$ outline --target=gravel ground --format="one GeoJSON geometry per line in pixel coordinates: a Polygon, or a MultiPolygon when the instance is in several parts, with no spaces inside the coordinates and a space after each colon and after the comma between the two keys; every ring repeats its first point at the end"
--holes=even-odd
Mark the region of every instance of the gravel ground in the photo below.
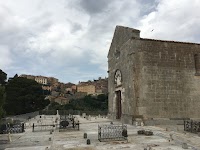
{"type": "MultiPolygon", "coordinates": [[[[130,150],[144,150],[144,148],[151,148],[151,150],[183,150],[182,146],[184,142],[188,144],[188,149],[196,150],[200,150],[200,138],[198,135],[184,132],[182,126],[139,126],[127,125],[128,133],[128,140],[120,141],[114,141],[100,142],[98,139],[98,124],[110,124],[111,120],[106,118],[98,117],[92,117],[88,120],[79,116],[76,116],[80,122],[80,130],[71,130],[60,132],[56,129],[54,131],[51,135],[49,130],[47,128],[43,128],[43,131],[32,132],[32,127],[30,126],[34,123],[36,125],[41,124],[51,124],[55,121],[58,116],[42,116],[42,118],[38,117],[33,118],[26,122],[26,128],[24,133],[16,134],[11,134],[11,141],[8,141],[8,135],[4,134],[0,134],[0,150],[51,150],[108,150],[106,149],[115,150],[119,149],[130,150]],[[137,131],[142,129],[145,130],[153,131],[154,135],[150,136],[140,135],[137,134],[137,131]],[[87,139],[88,139],[90,139],[91,144],[89,145],[86,144],[87,139]],[[87,133],[87,138],[85,140],[83,137],[84,133],[87,133]]],[[[122,125],[118,122],[113,122],[115,126],[116,123],[122,125]]],[[[50,127],[51,130],[53,127],[50,127]]]]}

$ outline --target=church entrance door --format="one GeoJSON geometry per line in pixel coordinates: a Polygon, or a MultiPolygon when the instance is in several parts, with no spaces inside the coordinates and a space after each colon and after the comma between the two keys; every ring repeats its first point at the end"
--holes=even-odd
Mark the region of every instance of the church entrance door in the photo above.
{"type": "Polygon", "coordinates": [[[120,91],[116,91],[116,119],[121,119],[122,112],[121,101],[121,91],[119,90],[120,91]]]}

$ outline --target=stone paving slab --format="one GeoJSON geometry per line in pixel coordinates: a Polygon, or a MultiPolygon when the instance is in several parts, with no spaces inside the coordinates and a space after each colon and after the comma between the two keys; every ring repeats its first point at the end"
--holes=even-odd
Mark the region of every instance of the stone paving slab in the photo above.
{"type": "MultiPolygon", "coordinates": [[[[168,126],[168,130],[165,126],[142,126],[144,127],[139,126],[127,125],[128,131],[128,141],[116,141],[100,142],[98,139],[98,124],[110,124],[111,120],[106,118],[98,117],[92,117],[88,120],[79,116],[77,116],[80,122],[80,131],[74,130],[62,132],[55,130],[51,135],[49,131],[37,132],[32,132],[32,127],[27,126],[25,133],[15,134],[11,135],[12,142],[8,142],[8,135],[0,135],[0,141],[5,142],[2,144],[0,144],[0,149],[13,150],[58,150],[106,150],[108,149],[113,150],[117,149],[132,150],[143,150],[147,147],[151,147],[154,150],[183,150],[182,143],[188,143],[188,149],[195,150],[200,150],[200,137],[197,135],[189,133],[185,133],[180,128],[179,131],[171,130],[168,126]],[[142,129],[153,131],[154,135],[152,136],[138,135],[137,131],[142,129]],[[87,138],[91,140],[91,144],[89,145],[86,144],[86,139],[82,138],[84,133],[87,133],[87,138]],[[173,139],[170,138],[170,134],[172,134],[173,139]]],[[[27,124],[32,123],[37,123],[37,118],[35,119],[31,119],[27,124]]],[[[119,122],[112,122],[115,124],[122,124],[119,122]]],[[[42,121],[45,122],[45,120],[42,121]]],[[[46,121],[49,122],[49,120],[46,121]]]]}
{"type": "Polygon", "coordinates": [[[51,146],[35,146],[31,147],[23,147],[11,148],[7,148],[4,150],[17,150],[15,149],[20,150],[46,150],[51,146]]]}

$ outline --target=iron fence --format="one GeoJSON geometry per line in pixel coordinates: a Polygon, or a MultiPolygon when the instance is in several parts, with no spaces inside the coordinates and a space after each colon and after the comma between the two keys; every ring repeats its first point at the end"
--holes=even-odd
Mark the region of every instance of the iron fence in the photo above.
{"type": "Polygon", "coordinates": [[[45,123],[41,124],[37,124],[36,126],[33,122],[32,128],[32,132],[36,132],[47,131],[51,131],[55,129],[53,128],[55,128],[57,124],[43,124],[45,123]]]}
{"type": "Polygon", "coordinates": [[[75,119],[76,118],[72,115],[61,115],[60,118],[59,132],[68,130],[72,129],[77,130],[79,130],[79,121],[75,119]]]}
{"type": "Polygon", "coordinates": [[[191,133],[196,133],[200,132],[200,121],[189,120],[185,120],[184,123],[184,131],[193,132],[191,133]]]}
{"type": "Polygon", "coordinates": [[[98,139],[101,143],[103,141],[116,140],[127,140],[128,136],[127,131],[127,125],[116,125],[110,124],[112,125],[98,125],[98,139]]]}
{"type": "Polygon", "coordinates": [[[1,124],[0,127],[0,134],[17,133],[20,133],[25,132],[24,127],[24,123],[21,124],[1,124]]]}

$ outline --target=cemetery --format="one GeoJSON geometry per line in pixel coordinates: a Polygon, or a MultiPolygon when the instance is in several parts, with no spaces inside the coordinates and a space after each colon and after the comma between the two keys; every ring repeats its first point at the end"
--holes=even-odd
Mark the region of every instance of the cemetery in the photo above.
{"type": "Polygon", "coordinates": [[[84,113],[80,115],[62,114],[60,115],[57,110],[57,113],[52,115],[43,115],[41,114],[31,118],[29,118],[21,123],[17,122],[17,127],[16,125],[4,126],[4,132],[1,132],[0,137],[0,149],[4,150],[105,150],[109,149],[142,150],[180,150],[184,149],[199,150],[200,146],[199,122],[188,120],[179,125],[162,125],[146,126],[142,121],[135,122],[131,125],[122,123],[115,120],[112,120],[105,116],[100,115],[94,116],[84,113]],[[16,126],[16,132],[13,131],[16,126]]]}

